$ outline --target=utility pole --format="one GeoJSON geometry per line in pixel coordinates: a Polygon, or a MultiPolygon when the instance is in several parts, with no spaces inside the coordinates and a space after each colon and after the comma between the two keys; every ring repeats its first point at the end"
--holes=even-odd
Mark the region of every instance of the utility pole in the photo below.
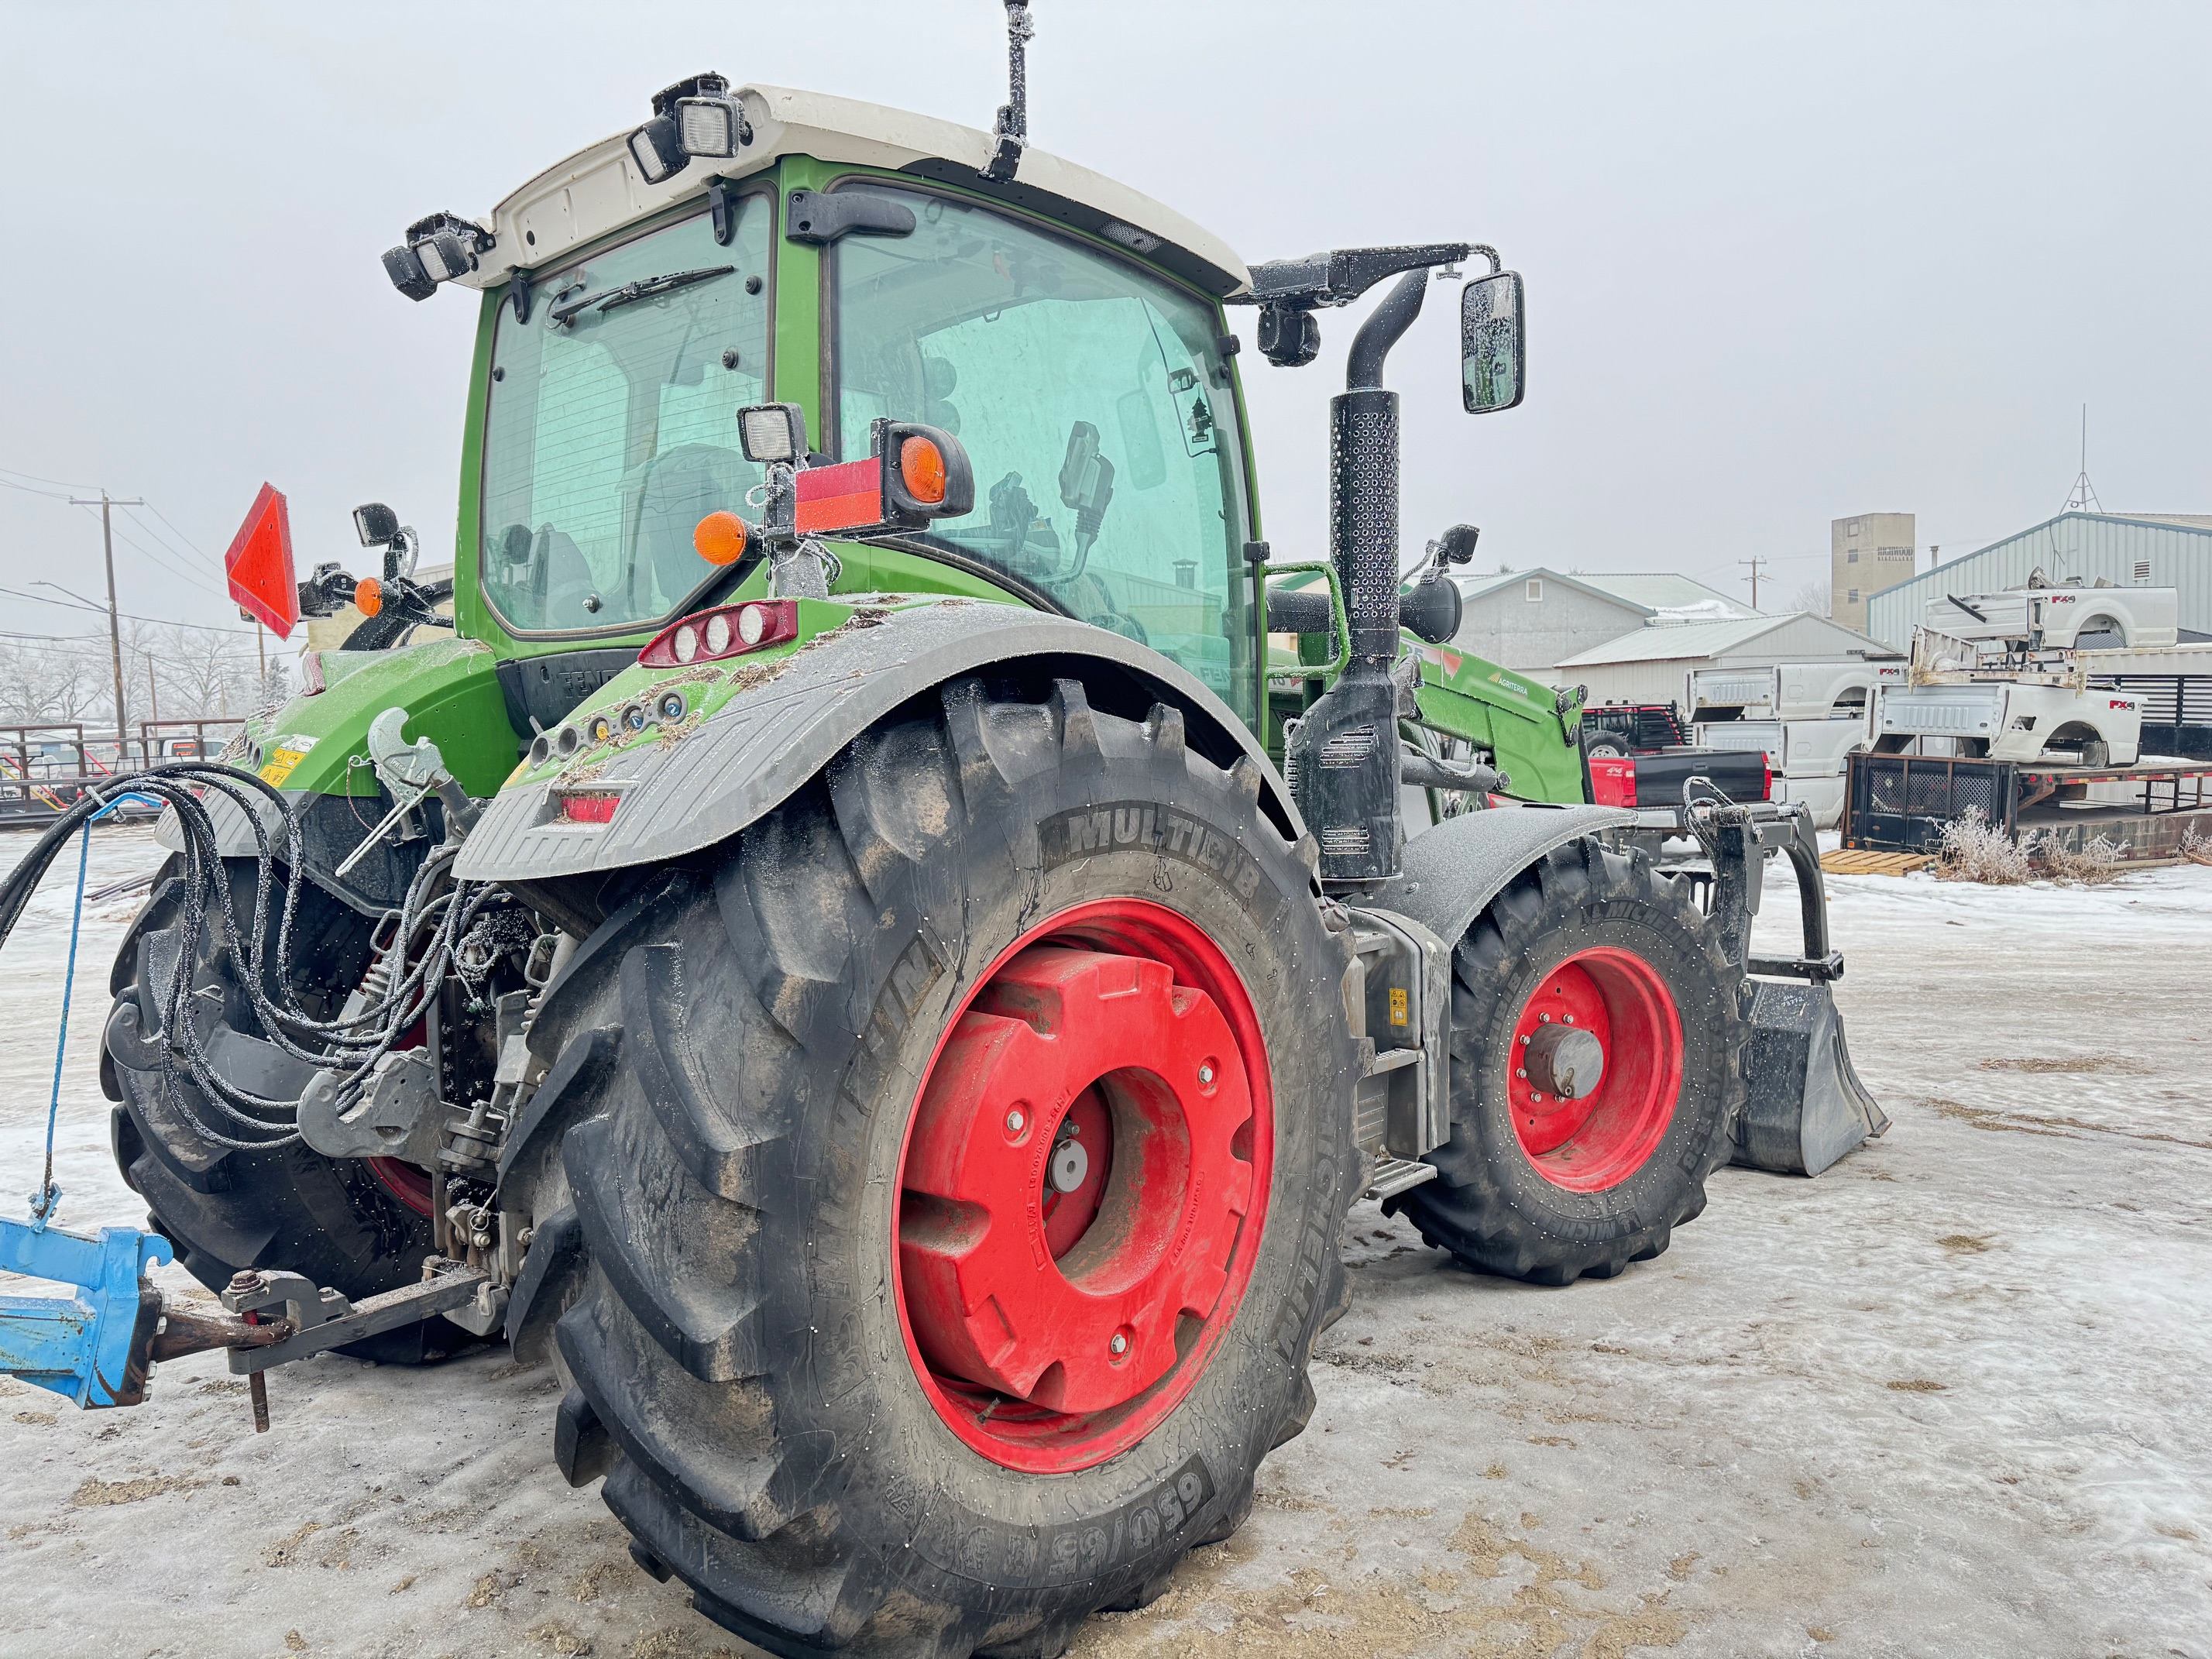
{"type": "Polygon", "coordinates": [[[1753,612],[1759,610],[1759,586],[1761,567],[1771,562],[1760,556],[1737,561],[1741,564],[1747,566],[1750,569],[1751,604],[1753,612]]]}
{"type": "Polygon", "coordinates": [[[112,551],[112,507],[116,505],[132,506],[144,505],[143,500],[113,501],[103,489],[96,504],[88,499],[70,498],[70,504],[89,506],[97,504],[100,507],[106,580],[118,770],[128,765],[126,712],[123,664],[112,551]]]}

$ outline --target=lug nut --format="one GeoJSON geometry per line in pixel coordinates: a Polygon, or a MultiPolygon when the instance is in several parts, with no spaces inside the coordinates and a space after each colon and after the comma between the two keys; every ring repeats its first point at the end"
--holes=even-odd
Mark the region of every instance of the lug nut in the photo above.
{"type": "Polygon", "coordinates": [[[1517,1079],[1525,1079],[1528,1074],[1525,1068],[1517,1068],[1515,1074],[1517,1079]]]}
{"type": "Polygon", "coordinates": [[[1128,1337],[1124,1334],[1118,1332],[1109,1339],[1109,1352],[1118,1358],[1127,1353],[1129,1345],[1128,1337]]]}
{"type": "Polygon", "coordinates": [[[1008,1134],[1019,1134],[1026,1125],[1025,1115],[1017,1108],[1006,1114],[1006,1125],[1008,1134]]]}
{"type": "Polygon", "coordinates": [[[1565,1023],[1571,1025],[1575,1024],[1575,1016],[1569,1014],[1565,1016],[1565,1023]]]}
{"type": "Polygon", "coordinates": [[[1200,1063],[1197,1072],[1197,1079],[1200,1085],[1210,1086],[1214,1082],[1216,1074],[1214,1066],[1210,1063],[1200,1063]]]}

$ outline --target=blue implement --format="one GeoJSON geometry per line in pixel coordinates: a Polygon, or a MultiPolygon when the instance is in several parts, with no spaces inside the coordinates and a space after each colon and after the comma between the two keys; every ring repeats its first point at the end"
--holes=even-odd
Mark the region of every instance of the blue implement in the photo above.
{"type": "Polygon", "coordinates": [[[144,1276],[152,1267],[174,1260],[169,1240],[131,1228],[103,1227],[94,1237],[0,1218],[0,1270],[73,1285],[79,1293],[68,1297],[0,1297],[0,1372],[68,1396],[83,1408],[136,1405],[144,1399],[149,1368],[149,1352],[161,1314],[161,1294],[144,1276]]]}

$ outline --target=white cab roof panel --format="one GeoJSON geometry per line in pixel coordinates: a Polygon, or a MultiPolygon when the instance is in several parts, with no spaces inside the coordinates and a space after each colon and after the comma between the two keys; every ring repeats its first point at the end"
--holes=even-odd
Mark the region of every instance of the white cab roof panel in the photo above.
{"type": "Polygon", "coordinates": [[[749,85],[738,90],[754,137],[736,159],[695,161],[658,185],[647,184],[627,153],[630,128],[586,148],[530,180],[496,205],[487,222],[495,245],[463,283],[480,289],[498,285],[517,268],[537,269],[558,262],[568,252],[642,217],[702,194],[711,178],[735,179],[762,171],[786,155],[807,155],[828,162],[863,165],[979,185],[1017,205],[1042,195],[1059,201],[1036,204],[1049,210],[1073,204],[1078,223],[1169,265],[1220,296],[1249,287],[1246,266],[1224,241],[1169,208],[1099,173],[1031,147],[1023,150],[1014,179],[994,185],[981,179],[996,141],[979,129],[863,101],[784,88],[749,85]]]}

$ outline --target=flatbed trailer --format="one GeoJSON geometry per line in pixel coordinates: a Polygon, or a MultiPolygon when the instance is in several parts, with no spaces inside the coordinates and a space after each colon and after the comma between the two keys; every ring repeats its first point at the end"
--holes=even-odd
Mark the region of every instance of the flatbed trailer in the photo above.
{"type": "Polygon", "coordinates": [[[2129,862],[2155,862],[2173,858],[2185,836],[2212,836],[2212,761],[2148,757],[2131,766],[2083,767],[1976,757],[1859,753],[1850,756],[1842,838],[1844,848],[1875,851],[1932,852],[1942,845],[1943,829],[1972,811],[2015,842],[2043,835],[2076,849],[2100,835],[2117,843],[2129,862]]]}

